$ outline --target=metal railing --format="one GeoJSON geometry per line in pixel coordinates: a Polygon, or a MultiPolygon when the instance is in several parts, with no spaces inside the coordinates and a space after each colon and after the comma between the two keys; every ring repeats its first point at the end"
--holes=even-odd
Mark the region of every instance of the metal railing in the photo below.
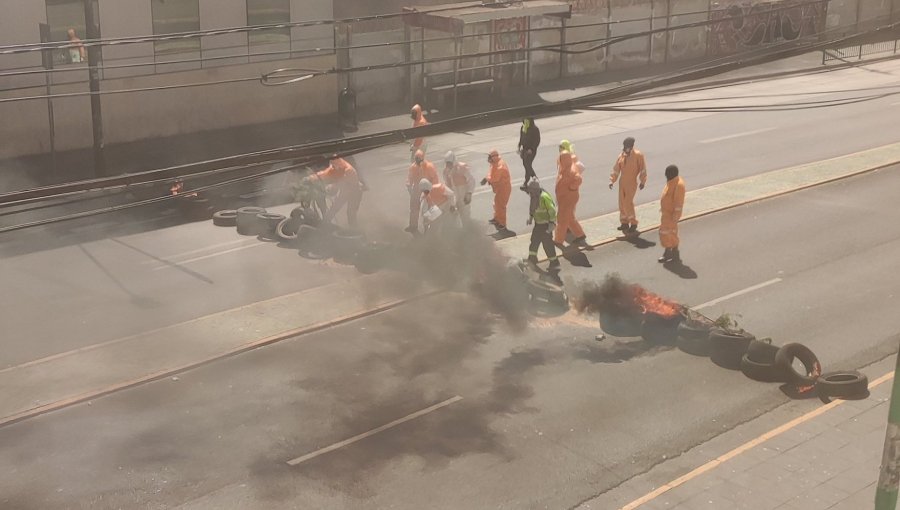
{"type": "Polygon", "coordinates": [[[846,61],[850,59],[854,59],[861,60],[864,56],[873,55],[890,54],[888,53],[896,54],[900,48],[900,39],[890,40],[871,43],[863,43],[856,45],[842,48],[832,49],[827,49],[822,51],[822,65],[829,61],[846,61]]]}

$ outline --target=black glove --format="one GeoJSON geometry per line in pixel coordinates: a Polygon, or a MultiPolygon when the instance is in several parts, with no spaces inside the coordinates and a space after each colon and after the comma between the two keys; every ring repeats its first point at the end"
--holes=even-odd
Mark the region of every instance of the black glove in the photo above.
{"type": "Polygon", "coordinates": [[[547,225],[547,230],[548,234],[552,235],[554,233],[556,226],[557,225],[553,222],[548,222],[547,225]]]}
{"type": "Polygon", "coordinates": [[[645,188],[645,184],[641,183],[639,186],[639,189],[642,190],[645,188]]]}
{"type": "Polygon", "coordinates": [[[480,182],[480,183],[482,186],[487,184],[488,182],[487,178],[483,178],[480,182]]]}

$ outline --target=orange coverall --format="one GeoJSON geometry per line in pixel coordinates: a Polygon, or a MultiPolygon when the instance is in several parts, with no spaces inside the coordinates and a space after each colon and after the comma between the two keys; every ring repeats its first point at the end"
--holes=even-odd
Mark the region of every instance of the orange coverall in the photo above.
{"type": "Polygon", "coordinates": [[[580,195],[579,190],[583,180],[580,170],[570,153],[565,151],[559,154],[559,167],[556,185],[556,193],[558,208],[557,224],[554,236],[554,243],[561,244],[565,241],[567,232],[571,230],[576,238],[586,236],[575,215],[575,211],[580,195]]]}
{"type": "MultiPolygon", "coordinates": [[[[412,111],[416,114],[416,118],[413,121],[413,128],[425,126],[429,124],[420,105],[417,104],[413,106],[412,111]]],[[[413,147],[412,151],[422,149],[424,142],[424,138],[416,138],[413,143],[413,147]]]]}
{"type": "Polygon", "coordinates": [[[417,228],[420,212],[420,194],[418,186],[420,181],[424,178],[429,180],[432,184],[436,184],[440,183],[437,170],[430,161],[424,160],[421,165],[414,163],[409,167],[407,182],[407,186],[410,196],[410,205],[409,228],[417,228]]]}
{"type": "Polygon", "coordinates": [[[499,226],[507,226],[507,207],[511,193],[511,178],[509,169],[507,165],[500,157],[497,157],[491,165],[486,179],[491,186],[494,193],[494,200],[493,204],[494,212],[494,218],[499,226]]]}
{"type": "Polygon", "coordinates": [[[355,226],[362,197],[362,190],[357,172],[347,161],[341,158],[335,158],[326,169],[316,173],[316,177],[328,185],[335,185],[338,189],[338,194],[331,207],[325,214],[325,220],[331,221],[345,204],[347,207],[348,226],[355,226]]]}
{"type": "Polygon", "coordinates": [[[663,247],[667,249],[677,249],[679,245],[678,228],[678,221],[681,219],[685,197],[686,190],[684,180],[679,176],[668,181],[665,186],[661,196],[661,223],[659,229],[660,240],[663,247]]]}
{"type": "Polygon", "coordinates": [[[633,148],[630,154],[621,153],[614,166],[610,178],[610,183],[614,184],[618,179],[619,185],[618,200],[621,224],[638,225],[634,205],[634,200],[638,187],[638,178],[641,185],[645,185],[647,178],[646,166],[644,156],[639,150],[633,148]]]}

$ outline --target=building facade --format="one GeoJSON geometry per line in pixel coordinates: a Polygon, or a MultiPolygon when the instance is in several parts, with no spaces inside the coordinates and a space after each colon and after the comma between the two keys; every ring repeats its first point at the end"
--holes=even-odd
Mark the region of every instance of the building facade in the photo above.
{"type": "MultiPolygon", "coordinates": [[[[103,46],[100,79],[104,143],[111,144],[331,113],[337,109],[338,80],[332,74],[284,86],[265,86],[259,77],[278,68],[333,69],[336,64],[333,25],[327,23],[252,31],[236,31],[216,35],[103,46]]],[[[71,48],[54,50],[42,58],[41,52],[0,54],[0,116],[7,121],[0,124],[0,159],[49,152],[51,113],[56,151],[91,147],[92,135],[86,52],[71,48]],[[52,71],[45,72],[46,60],[52,60],[52,71]]],[[[334,19],[332,0],[94,0],[94,16],[103,39],[225,29],[255,25],[328,20],[334,19]]],[[[5,16],[0,17],[0,46],[70,40],[70,32],[79,39],[86,39],[84,0],[4,0],[5,16]]]]}

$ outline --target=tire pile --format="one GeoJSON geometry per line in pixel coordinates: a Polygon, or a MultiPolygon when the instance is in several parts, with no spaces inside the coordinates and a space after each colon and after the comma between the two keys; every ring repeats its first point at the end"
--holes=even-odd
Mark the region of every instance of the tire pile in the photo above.
{"type": "Polygon", "coordinates": [[[321,260],[332,258],[339,263],[356,266],[363,273],[376,272],[380,267],[372,253],[377,251],[377,245],[366,243],[363,235],[354,231],[338,228],[331,224],[323,221],[315,210],[311,208],[297,207],[291,211],[290,216],[268,213],[263,207],[245,207],[235,210],[224,210],[214,213],[212,219],[214,226],[235,227],[239,235],[256,236],[263,240],[278,241],[280,245],[289,248],[296,248],[302,257],[314,260],[321,260]]]}
{"type": "Polygon", "coordinates": [[[712,321],[693,311],[687,311],[686,317],[677,326],[676,346],[683,352],[696,356],[709,357],[714,364],[727,369],[739,370],[750,379],[762,382],[783,383],[785,392],[800,399],[815,394],[825,401],[831,398],[862,398],[868,395],[868,380],[865,375],[855,371],[838,371],[823,374],[820,362],[812,350],[800,343],[789,343],[779,347],[771,343],[771,339],[758,340],[752,335],[743,331],[736,333],[715,327],[712,321]],[[796,360],[803,365],[803,372],[799,371],[793,366],[796,360]]]}

